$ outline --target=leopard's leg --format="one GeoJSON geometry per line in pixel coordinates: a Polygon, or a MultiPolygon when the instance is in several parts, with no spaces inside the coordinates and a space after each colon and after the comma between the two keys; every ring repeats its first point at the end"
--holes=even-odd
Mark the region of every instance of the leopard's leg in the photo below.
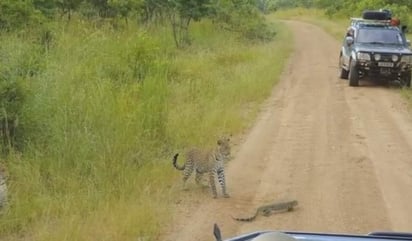
{"type": "Polygon", "coordinates": [[[186,166],[183,173],[183,184],[182,186],[183,190],[187,190],[186,185],[187,180],[188,180],[194,170],[194,163],[190,161],[189,160],[186,164],[186,166]]]}
{"type": "Polygon", "coordinates": [[[218,169],[217,170],[217,174],[218,180],[222,189],[223,196],[226,198],[228,198],[231,196],[227,193],[226,189],[225,176],[223,167],[222,167],[218,169]]]}
{"type": "Polygon", "coordinates": [[[212,190],[213,198],[217,198],[217,192],[215,182],[215,178],[214,173],[215,172],[211,171],[209,173],[209,179],[210,187],[212,190]]]}
{"type": "Polygon", "coordinates": [[[203,185],[205,184],[200,181],[202,181],[203,173],[196,169],[196,173],[195,180],[197,184],[203,187],[207,187],[207,185],[203,185]]]}

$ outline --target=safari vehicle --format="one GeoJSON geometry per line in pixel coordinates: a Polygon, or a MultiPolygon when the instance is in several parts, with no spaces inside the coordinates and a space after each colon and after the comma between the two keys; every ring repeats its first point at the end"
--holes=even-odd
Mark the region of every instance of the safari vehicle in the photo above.
{"type": "Polygon", "coordinates": [[[351,22],[344,38],[340,52],[339,58],[340,78],[345,79],[349,79],[349,86],[358,86],[360,79],[367,78],[374,81],[387,82],[398,82],[400,85],[410,87],[411,83],[412,53],[410,46],[410,42],[405,38],[406,26],[401,26],[399,19],[393,18],[390,10],[382,10],[374,11],[363,11],[362,18],[351,18],[351,22]]]}
{"type": "Polygon", "coordinates": [[[373,232],[365,235],[353,234],[314,233],[308,232],[301,232],[279,231],[259,231],[245,234],[234,237],[227,239],[222,239],[219,227],[216,224],[214,227],[214,234],[216,241],[223,241],[221,240],[230,241],[412,241],[412,233],[388,232],[373,232]]]}

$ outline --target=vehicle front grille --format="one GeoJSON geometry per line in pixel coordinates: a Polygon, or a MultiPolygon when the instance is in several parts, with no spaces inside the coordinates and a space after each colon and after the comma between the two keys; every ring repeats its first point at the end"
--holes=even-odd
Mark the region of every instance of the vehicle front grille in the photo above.
{"type": "Polygon", "coordinates": [[[390,54],[381,54],[381,60],[379,61],[392,62],[392,55],[390,54]]]}

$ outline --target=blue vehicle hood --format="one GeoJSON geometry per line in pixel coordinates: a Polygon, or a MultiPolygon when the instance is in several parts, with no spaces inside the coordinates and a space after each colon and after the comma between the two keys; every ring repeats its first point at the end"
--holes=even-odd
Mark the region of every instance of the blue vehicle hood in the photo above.
{"type": "MultiPolygon", "coordinates": [[[[379,233],[379,232],[362,235],[358,234],[353,234],[315,233],[300,232],[288,231],[284,231],[283,233],[287,234],[294,238],[297,241],[412,241],[412,233],[407,233],[385,232],[379,233]]],[[[241,235],[223,241],[254,241],[254,239],[263,234],[273,232],[271,231],[262,231],[241,235]]],[[[283,241],[281,240],[272,240],[275,241],[283,241]]]]}
{"type": "Polygon", "coordinates": [[[412,241],[412,233],[404,232],[372,232],[367,234],[363,234],[325,233],[306,232],[290,231],[275,231],[265,230],[257,231],[240,235],[227,239],[223,239],[221,233],[220,229],[216,223],[214,225],[213,232],[216,241],[412,241]]]}
{"type": "Polygon", "coordinates": [[[390,45],[372,44],[355,44],[357,45],[353,47],[356,52],[368,52],[373,54],[375,53],[379,53],[398,54],[412,54],[412,52],[408,47],[400,45],[390,45]]]}

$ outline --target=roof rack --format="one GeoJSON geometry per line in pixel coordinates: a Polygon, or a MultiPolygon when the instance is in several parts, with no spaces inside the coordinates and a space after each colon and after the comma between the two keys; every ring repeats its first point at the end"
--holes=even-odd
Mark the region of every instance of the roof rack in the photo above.
{"type": "Polygon", "coordinates": [[[351,18],[351,24],[352,26],[358,24],[376,25],[383,26],[391,26],[391,20],[377,20],[371,19],[355,18],[351,18]]]}

